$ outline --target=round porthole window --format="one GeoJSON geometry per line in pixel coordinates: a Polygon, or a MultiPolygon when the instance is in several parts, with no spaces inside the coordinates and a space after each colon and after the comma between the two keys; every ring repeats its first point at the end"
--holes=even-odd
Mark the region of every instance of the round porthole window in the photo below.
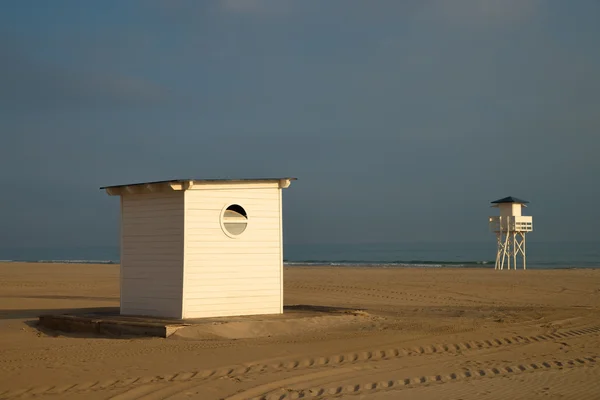
{"type": "Polygon", "coordinates": [[[222,214],[221,221],[224,232],[228,235],[232,237],[237,236],[241,234],[246,230],[248,222],[248,217],[246,212],[244,208],[237,204],[233,204],[225,208],[222,214]]]}

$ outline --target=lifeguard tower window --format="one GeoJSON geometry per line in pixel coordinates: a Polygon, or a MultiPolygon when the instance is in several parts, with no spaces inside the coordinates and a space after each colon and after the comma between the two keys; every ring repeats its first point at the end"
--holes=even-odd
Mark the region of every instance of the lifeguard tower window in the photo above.
{"type": "Polygon", "coordinates": [[[232,204],[226,208],[223,212],[222,217],[222,225],[226,234],[230,236],[237,236],[241,234],[246,230],[248,222],[248,217],[246,212],[243,207],[237,204],[232,204]]]}

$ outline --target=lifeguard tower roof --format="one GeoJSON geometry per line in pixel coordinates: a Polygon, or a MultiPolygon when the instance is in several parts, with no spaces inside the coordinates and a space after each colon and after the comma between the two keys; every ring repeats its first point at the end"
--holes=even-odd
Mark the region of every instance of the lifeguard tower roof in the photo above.
{"type": "Polygon", "coordinates": [[[525,204],[529,203],[528,201],[516,198],[516,197],[509,196],[495,201],[490,202],[493,204],[512,203],[516,203],[525,204]]]}

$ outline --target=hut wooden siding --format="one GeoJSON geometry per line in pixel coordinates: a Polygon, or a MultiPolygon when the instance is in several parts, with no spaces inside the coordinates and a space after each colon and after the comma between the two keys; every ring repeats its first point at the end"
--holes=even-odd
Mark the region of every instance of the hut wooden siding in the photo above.
{"type": "Polygon", "coordinates": [[[282,313],[283,309],[282,287],[283,283],[281,215],[281,190],[276,183],[227,186],[208,186],[204,189],[185,191],[185,216],[184,309],[184,318],[282,313]],[[221,215],[226,206],[237,203],[244,208],[248,216],[247,229],[239,237],[232,238],[225,234],[221,226],[221,215]]]}
{"type": "Polygon", "coordinates": [[[121,229],[121,314],[129,315],[166,316],[180,318],[182,314],[182,294],[184,247],[184,191],[152,194],[126,194],[121,197],[122,206],[121,229]]]}

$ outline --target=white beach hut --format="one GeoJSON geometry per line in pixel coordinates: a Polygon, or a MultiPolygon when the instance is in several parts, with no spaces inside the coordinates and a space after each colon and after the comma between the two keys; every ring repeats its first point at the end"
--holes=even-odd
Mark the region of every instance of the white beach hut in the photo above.
{"type": "Polygon", "coordinates": [[[268,179],[213,180],[187,179],[101,187],[110,195],[121,197],[121,241],[120,314],[174,318],[194,318],[224,316],[283,313],[282,189],[288,187],[294,178],[274,178],[268,179]]]}

